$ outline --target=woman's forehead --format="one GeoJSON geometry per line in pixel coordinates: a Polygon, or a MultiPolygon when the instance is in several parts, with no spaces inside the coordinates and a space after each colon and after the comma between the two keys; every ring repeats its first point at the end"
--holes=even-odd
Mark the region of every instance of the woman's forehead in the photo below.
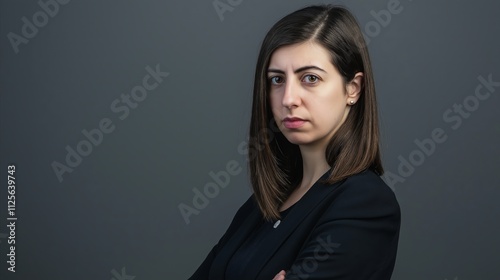
{"type": "Polygon", "coordinates": [[[268,69],[278,69],[283,71],[287,70],[295,71],[298,69],[308,66],[315,66],[322,69],[328,68],[329,64],[331,68],[329,52],[322,46],[316,43],[308,42],[304,43],[300,43],[281,47],[274,52],[271,57],[268,69]]]}

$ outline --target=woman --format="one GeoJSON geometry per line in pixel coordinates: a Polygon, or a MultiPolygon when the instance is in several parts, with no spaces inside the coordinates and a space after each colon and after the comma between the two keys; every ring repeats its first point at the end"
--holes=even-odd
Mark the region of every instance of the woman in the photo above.
{"type": "Polygon", "coordinates": [[[226,232],[191,278],[196,279],[267,279],[390,279],[396,258],[400,223],[400,209],[393,192],[380,178],[383,172],[380,156],[378,122],[374,81],[366,44],[356,20],[345,8],[333,6],[312,6],[297,11],[283,18],[273,26],[264,39],[258,59],[255,76],[249,147],[249,167],[253,194],[238,211],[226,232]]]}

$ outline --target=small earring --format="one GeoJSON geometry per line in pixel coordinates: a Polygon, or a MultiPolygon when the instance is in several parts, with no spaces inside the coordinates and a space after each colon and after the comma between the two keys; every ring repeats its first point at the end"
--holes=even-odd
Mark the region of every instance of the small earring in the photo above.
{"type": "Polygon", "coordinates": [[[354,101],[352,100],[350,100],[350,104],[353,105],[354,103],[354,101]]]}

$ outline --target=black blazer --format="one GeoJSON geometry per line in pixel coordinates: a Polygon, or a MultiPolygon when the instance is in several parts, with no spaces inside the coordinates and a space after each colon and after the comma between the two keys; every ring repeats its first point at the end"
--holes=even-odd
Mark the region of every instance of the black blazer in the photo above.
{"type": "MultiPolygon", "coordinates": [[[[400,224],[400,208],[393,192],[373,171],[367,170],[337,183],[329,185],[317,181],[303,197],[298,201],[279,225],[266,239],[266,249],[251,261],[252,267],[247,270],[245,278],[233,280],[257,279],[270,280],[281,270],[287,270],[287,279],[308,279],[389,280],[394,267],[398,243],[400,224]]],[[[252,195],[237,212],[226,232],[210,252],[190,280],[224,280],[226,267],[232,255],[245,240],[262,218],[255,200],[252,195]]],[[[327,171],[320,179],[326,178],[331,171],[327,171]]]]}

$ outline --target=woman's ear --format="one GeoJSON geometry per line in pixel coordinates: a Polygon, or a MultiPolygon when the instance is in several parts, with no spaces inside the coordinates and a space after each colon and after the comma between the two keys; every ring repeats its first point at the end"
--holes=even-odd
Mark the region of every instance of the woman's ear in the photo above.
{"type": "Polygon", "coordinates": [[[358,72],[351,81],[347,83],[346,87],[347,93],[347,104],[350,105],[354,105],[357,101],[361,92],[361,90],[363,86],[363,80],[364,76],[362,72],[358,72]]]}

